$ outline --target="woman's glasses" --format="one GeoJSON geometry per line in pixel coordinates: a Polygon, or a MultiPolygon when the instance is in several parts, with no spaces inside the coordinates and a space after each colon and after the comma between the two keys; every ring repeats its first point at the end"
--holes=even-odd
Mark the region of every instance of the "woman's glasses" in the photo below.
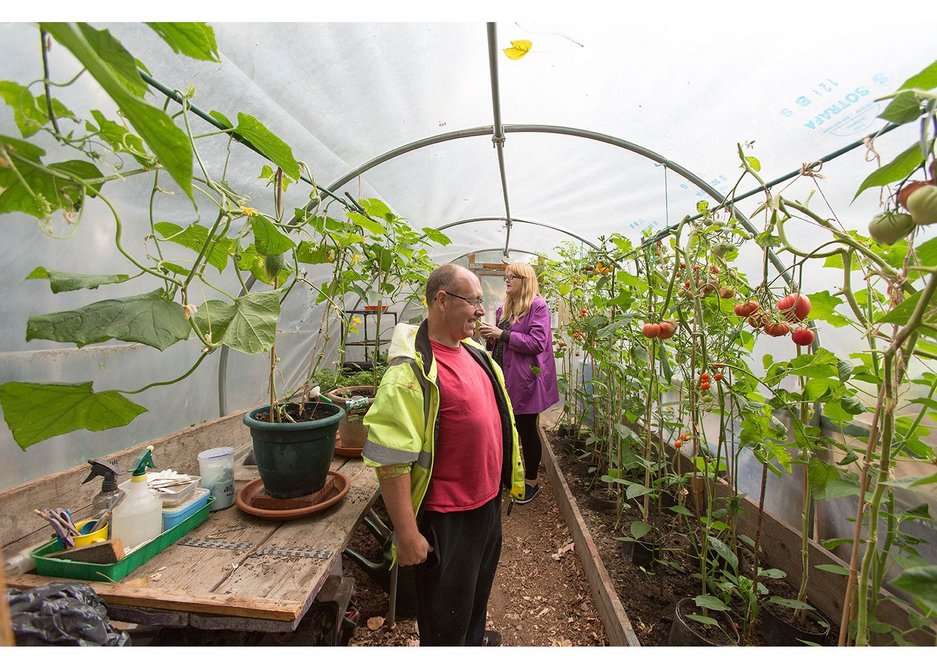
{"type": "Polygon", "coordinates": [[[510,282],[514,280],[525,280],[525,277],[521,276],[517,276],[512,274],[508,274],[504,276],[504,281],[506,282],[510,282]]]}

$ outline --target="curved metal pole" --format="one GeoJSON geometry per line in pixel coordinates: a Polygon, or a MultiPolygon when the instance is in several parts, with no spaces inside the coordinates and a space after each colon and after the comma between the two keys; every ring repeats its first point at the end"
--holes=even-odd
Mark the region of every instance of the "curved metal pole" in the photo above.
{"type": "MultiPolygon", "coordinates": [[[[682,166],[647,148],[626,140],[606,134],[573,127],[535,124],[503,125],[504,132],[561,134],[597,141],[625,149],[654,161],[679,174],[698,187],[718,202],[725,198],[707,182],[682,166]]],[[[453,139],[491,134],[491,127],[480,127],[428,137],[388,151],[342,177],[337,181],[329,186],[329,190],[336,190],[347,182],[370,168],[414,150],[453,139]]],[[[790,285],[794,281],[773,251],[768,249],[769,259],[786,282],[790,285]]],[[[746,230],[754,235],[758,234],[757,230],[743,213],[736,211],[733,206],[733,212],[746,230]]]]}
{"type": "MultiPolygon", "coordinates": [[[[469,253],[464,253],[449,260],[449,263],[454,263],[466,257],[472,253],[481,253],[498,251],[502,253],[504,249],[500,248],[489,248],[470,251],[469,253]]],[[[531,255],[546,259],[550,258],[542,253],[516,248],[510,248],[509,251],[531,255]]]]}
{"type": "MultiPolygon", "coordinates": [[[[591,247],[596,250],[600,248],[589,240],[563,228],[545,223],[523,219],[515,218],[513,222],[525,223],[554,230],[572,237],[591,247]]],[[[477,217],[451,222],[435,228],[440,231],[460,225],[476,222],[498,221],[503,222],[507,222],[505,218],[501,217],[477,217]]]]}

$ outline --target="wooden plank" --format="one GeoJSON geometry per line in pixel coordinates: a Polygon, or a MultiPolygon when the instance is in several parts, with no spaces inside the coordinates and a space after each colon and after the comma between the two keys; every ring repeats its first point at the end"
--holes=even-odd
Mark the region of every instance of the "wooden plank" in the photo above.
{"type": "Polygon", "coordinates": [[[183,611],[289,621],[299,618],[302,605],[300,601],[288,600],[273,600],[260,597],[192,592],[193,591],[159,589],[146,586],[130,586],[125,583],[105,583],[65,578],[48,578],[36,575],[20,575],[9,578],[8,587],[32,588],[42,586],[51,582],[80,582],[90,585],[107,603],[144,608],[183,611]]]}
{"type": "MultiPolygon", "coordinates": [[[[7,587],[6,577],[4,571],[0,571],[0,646],[14,646],[15,642],[10,611],[6,596],[4,594],[7,587]]],[[[0,561],[3,561],[4,555],[2,547],[0,547],[0,561]]]]}
{"type": "Polygon", "coordinates": [[[577,556],[582,564],[593,598],[612,646],[641,646],[608,573],[602,561],[594,542],[563,475],[559,470],[552,447],[542,428],[541,436],[544,447],[544,467],[555,493],[557,503],[566,521],[574,540],[577,556]]]}
{"type": "MultiPolygon", "coordinates": [[[[48,524],[32,512],[33,508],[56,507],[70,508],[77,519],[90,515],[90,505],[93,498],[100,490],[100,479],[82,485],[90,469],[86,463],[0,492],[0,506],[5,510],[0,517],[0,543],[9,555],[41,541],[50,533],[48,524]]],[[[129,470],[145,447],[152,445],[154,449],[154,460],[160,470],[171,468],[180,472],[198,474],[197,453],[203,450],[224,445],[239,444],[249,441],[249,431],[242,421],[243,412],[210,421],[125,449],[107,457],[122,471],[129,470]]]]}
{"type": "Polygon", "coordinates": [[[333,556],[329,559],[271,554],[258,554],[259,550],[254,550],[224,584],[227,591],[250,591],[253,595],[276,599],[282,598],[302,600],[310,604],[329,573],[334,560],[340,558],[341,552],[349,541],[354,528],[365,514],[376,496],[378,485],[375,474],[359,460],[347,460],[340,469],[349,479],[351,486],[344,499],[335,506],[321,513],[306,518],[280,523],[261,548],[273,548],[327,550],[333,556]]]}

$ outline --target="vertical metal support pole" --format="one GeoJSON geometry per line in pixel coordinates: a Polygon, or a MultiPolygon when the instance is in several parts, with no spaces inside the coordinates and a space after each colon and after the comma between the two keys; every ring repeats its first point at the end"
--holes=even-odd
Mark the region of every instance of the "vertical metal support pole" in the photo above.
{"type": "Polygon", "coordinates": [[[389,597],[388,624],[389,628],[395,628],[397,588],[399,564],[395,562],[391,570],[390,576],[389,597]]]}

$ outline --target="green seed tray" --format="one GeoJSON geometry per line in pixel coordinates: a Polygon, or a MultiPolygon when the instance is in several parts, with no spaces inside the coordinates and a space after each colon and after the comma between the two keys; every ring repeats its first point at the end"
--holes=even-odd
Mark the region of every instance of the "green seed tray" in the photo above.
{"type": "Polygon", "coordinates": [[[58,541],[54,539],[32,551],[31,555],[35,562],[37,575],[71,578],[105,582],[114,582],[118,581],[167,548],[208,519],[213,498],[210,497],[207,505],[185,520],[138,548],[118,562],[111,564],[100,564],[83,562],[60,558],[43,556],[61,549],[58,541]]]}

